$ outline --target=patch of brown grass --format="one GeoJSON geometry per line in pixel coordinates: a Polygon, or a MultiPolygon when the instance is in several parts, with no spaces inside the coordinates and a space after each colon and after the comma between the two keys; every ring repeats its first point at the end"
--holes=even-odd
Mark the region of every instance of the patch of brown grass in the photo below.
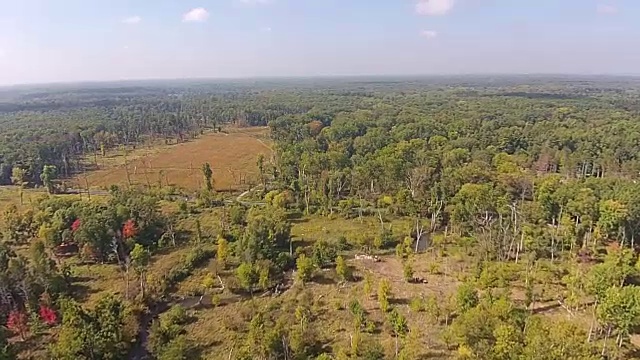
{"type": "MultiPolygon", "coordinates": [[[[268,128],[247,128],[245,129],[231,129],[226,133],[208,133],[193,141],[171,145],[156,146],[149,148],[139,148],[128,153],[125,157],[122,151],[112,153],[104,158],[98,156],[98,163],[101,169],[87,173],[86,178],[90,187],[106,188],[114,184],[127,185],[127,171],[133,185],[158,185],[161,181],[163,186],[170,185],[187,189],[201,189],[204,183],[201,167],[206,161],[211,164],[214,174],[214,187],[218,190],[235,190],[243,188],[243,184],[254,184],[260,181],[256,162],[260,153],[268,159],[272,151],[267,138],[268,128]]],[[[85,188],[85,174],[73,179],[77,187],[85,188]]]]}

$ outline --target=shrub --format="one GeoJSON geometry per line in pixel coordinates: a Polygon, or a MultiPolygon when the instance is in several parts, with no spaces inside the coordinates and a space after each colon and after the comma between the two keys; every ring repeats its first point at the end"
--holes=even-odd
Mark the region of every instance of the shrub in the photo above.
{"type": "Polygon", "coordinates": [[[336,272],[340,281],[347,281],[351,279],[351,272],[343,257],[339,255],[336,261],[336,272]]]}
{"type": "Polygon", "coordinates": [[[403,270],[403,274],[405,281],[410,282],[412,282],[414,279],[414,272],[412,267],[410,263],[408,261],[404,263],[403,270]]]}
{"type": "Polygon", "coordinates": [[[411,299],[409,306],[411,310],[412,311],[418,313],[416,312],[420,312],[424,311],[424,303],[422,299],[418,297],[413,297],[415,298],[411,299]]]}
{"type": "Polygon", "coordinates": [[[170,270],[165,279],[165,283],[164,284],[165,290],[188,277],[192,272],[196,268],[215,255],[214,251],[200,247],[198,247],[190,251],[182,262],[170,270]]]}
{"type": "Polygon", "coordinates": [[[312,258],[317,267],[322,268],[329,265],[335,261],[337,256],[337,249],[336,245],[325,240],[320,240],[313,245],[312,254],[312,258]]]}
{"type": "Polygon", "coordinates": [[[478,305],[479,299],[477,290],[469,283],[464,283],[458,288],[456,296],[456,302],[459,313],[464,313],[478,305]]]}
{"type": "Polygon", "coordinates": [[[296,261],[297,271],[297,279],[303,284],[308,281],[311,280],[313,273],[315,269],[315,265],[311,259],[305,256],[307,255],[301,254],[296,261]]]}

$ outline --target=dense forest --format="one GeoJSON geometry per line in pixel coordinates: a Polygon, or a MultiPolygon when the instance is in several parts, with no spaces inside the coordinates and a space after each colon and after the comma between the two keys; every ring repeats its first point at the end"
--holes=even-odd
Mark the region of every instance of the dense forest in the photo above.
{"type": "Polygon", "coordinates": [[[0,255],[0,359],[161,359],[446,359],[628,359],[640,356],[636,335],[640,326],[640,183],[640,79],[612,77],[480,77],[272,79],[219,82],[148,82],[0,88],[0,184],[27,188],[44,186],[48,192],[28,206],[4,203],[0,255]],[[122,147],[197,141],[207,132],[250,126],[268,126],[273,149],[272,157],[257,156],[255,166],[261,181],[239,195],[216,192],[211,163],[200,164],[203,187],[195,192],[158,185],[111,187],[104,195],[79,197],[66,195],[52,182],[90,169],[91,159],[122,147]],[[102,296],[90,301],[86,286],[102,296]],[[115,285],[104,285],[103,274],[115,285]]]}

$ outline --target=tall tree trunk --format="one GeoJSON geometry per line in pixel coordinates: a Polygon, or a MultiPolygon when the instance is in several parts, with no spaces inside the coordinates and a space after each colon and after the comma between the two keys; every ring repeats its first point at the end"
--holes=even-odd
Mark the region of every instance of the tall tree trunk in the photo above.
{"type": "MultiPolygon", "coordinates": [[[[554,262],[555,258],[555,242],[556,234],[554,233],[551,238],[551,261],[554,262]]],[[[556,228],[556,221],[555,217],[553,218],[552,219],[552,224],[555,230],[556,228]]]]}
{"type": "Polygon", "coordinates": [[[605,338],[603,342],[603,346],[601,354],[601,356],[604,356],[606,351],[606,347],[607,341],[610,335],[611,331],[611,327],[609,324],[607,332],[605,336],[605,338]]]}
{"type": "Polygon", "coordinates": [[[145,297],[145,275],[146,274],[142,273],[140,275],[140,280],[141,298],[144,299],[145,297]]]}
{"type": "Polygon", "coordinates": [[[589,330],[587,342],[591,342],[592,337],[594,328],[595,328],[596,314],[597,300],[596,300],[593,305],[592,310],[592,318],[590,326],[590,330],[589,330]]]}

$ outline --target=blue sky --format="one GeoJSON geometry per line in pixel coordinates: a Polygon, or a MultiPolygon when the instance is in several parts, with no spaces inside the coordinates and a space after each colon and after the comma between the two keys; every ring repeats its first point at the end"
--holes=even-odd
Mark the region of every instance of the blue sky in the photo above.
{"type": "Polygon", "coordinates": [[[640,74],[640,0],[103,0],[0,0],[0,84],[70,81],[202,77],[301,76],[398,74],[526,73],[640,74]]]}

